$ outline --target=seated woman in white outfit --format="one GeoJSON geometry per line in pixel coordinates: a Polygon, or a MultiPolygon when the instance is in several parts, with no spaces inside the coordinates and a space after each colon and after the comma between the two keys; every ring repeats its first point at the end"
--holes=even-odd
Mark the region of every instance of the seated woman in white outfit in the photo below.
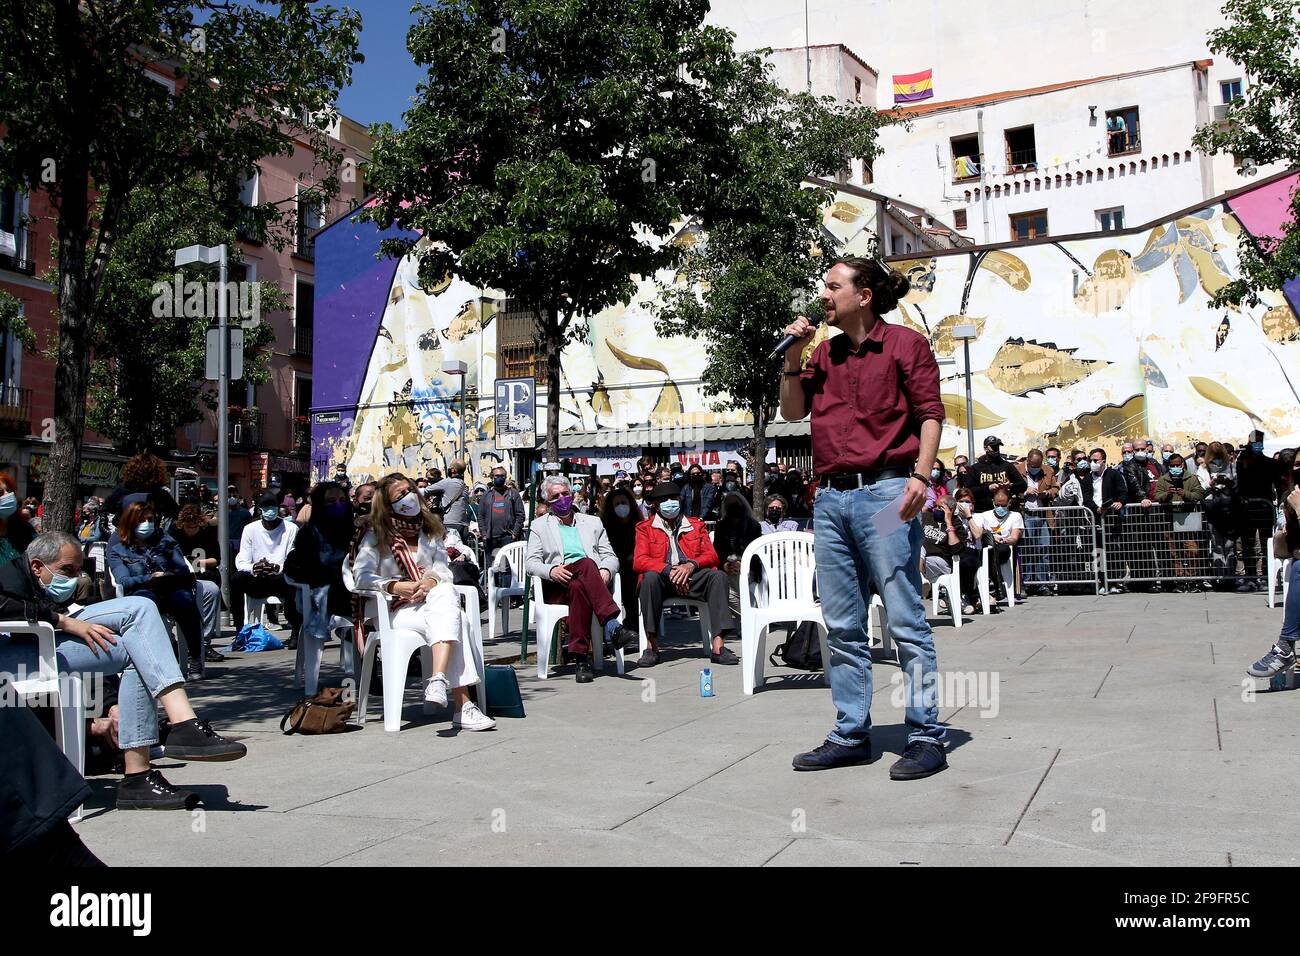
{"type": "Polygon", "coordinates": [[[359,546],[353,565],[354,584],[357,590],[380,590],[395,596],[391,606],[393,628],[418,631],[432,648],[432,676],[424,689],[425,700],[445,707],[449,691],[454,699],[453,727],[474,731],[492,730],[497,725],[469,700],[468,689],[480,680],[471,654],[464,652],[461,614],[443,541],[446,532],[437,516],[431,513],[412,483],[402,474],[390,474],[379,482],[372,502],[369,528],[359,546]]]}

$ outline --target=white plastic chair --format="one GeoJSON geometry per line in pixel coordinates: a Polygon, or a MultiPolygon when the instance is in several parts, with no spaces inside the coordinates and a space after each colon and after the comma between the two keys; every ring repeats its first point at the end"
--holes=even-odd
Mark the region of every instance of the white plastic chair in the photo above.
{"type": "MultiPolygon", "coordinates": [[[[0,622],[0,633],[36,636],[38,646],[38,670],[36,675],[12,681],[12,686],[21,700],[35,698],[54,701],[56,711],[55,730],[56,742],[69,761],[84,777],[85,743],[85,710],[80,673],[66,673],[60,682],[56,646],[56,634],[53,626],[45,622],[28,623],[24,621],[0,622]]],[[[82,806],[77,806],[69,817],[69,822],[78,823],[82,816],[82,806]]]]}
{"type": "MultiPolygon", "coordinates": [[[[319,688],[319,673],[326,641],[307,634],[304,627],[299,636],[295,658],[294,684],[303,684],[304,696],[314,696],[319,688]]],[[[339,664],[348,677],[355,678],[355,652],[352,620],[338,615],[330,615],[326,630],[341,642],[339,664]]],[[[294,581],[286,575],[286,580],[299,590],[299,605],[305,621],[310,600],[310,588],[307,584],[294,581]]]]}
{"type": "Polygon", "coordinates": [[[962,603],[960,584],[959,560],[955,555],[952,560],[953,568],[951,572],[929,582],[931,591],[932,617],[939,616],[940,589],[946,592],[950,610],[954,621],[954,627],[961,628],[963,621],[961,610],[962,603]]]}
{"type": "MultiPolygon", "coordinates": [[[[362,658],[360,681],[358,686],[355,718],[364,727],[368,705],[370,682],[376,655],[381,659],[383,674],[383,720],[385,732],[398,732],[400,728],[408,662],[412,653],[420,652],[423,678],[426,683],[432,676],[432,648],[417,631],[392,627],[390,605],[392,596],[382,591],[356,590],[350,562],[345,560],[343,571],[345,586],[367,599],[367,617],[374,620],[376,629],[368,634],[362,658]]],[[[477,619],[478,590],[469,586],[455,586],[461,605],[467,639],[463,650],[471,654],[480,677],[478,688],[478,707],[487,714],[486,672],[480,625],[477,619]],[[466,607],[473,609],[473,614],[466,614],[466,607]]],[[[432,714],[435,708],[433,704],[424,702],[424,714],[432,714]]]]}
{"type": "Polygon", "coordinates": [[[1289,589],[1289,582],[1292,559],[1286,558],[1279,561],[1275,552],[1274,540],[1271,536],[1267,543],[1267,577],[1268,591],[1267,595],[1268,607],[1272,608],[1276,606],[1277,583],[1279,574],[1281,575],[1281,602],[1285,606],[1289,589]]]}
{"type": "MultiPolygon", "coordinates": [[[[743,692],[751,696],[763,680],[766,636],[772,624],[779,622],[814,622],[820,629],[822,661],[829,661],[826,626],[814,593],[815,559],[812,533],[798,531],[787,531],[765,535],[752,542],[741,555],[741,663],[743,692]],[[761,586],[752,589],[749,584],[750,569],[754,560],[759,562],[761,586]]],[[[702,623],[707,620],[707,607],[702,610],[702,623]]],[[[705,644],[712,644],[706,635],[705,644]]]]}
{"type": "MultiPolygon", "coordinates": [[[[665,631],[665,613],[669,607],[681,607],[698,611],[700,627],[702,647],[705,653],[711,655],[712,651],[712,624],[707,602],[703,600],[675,595],[665,598],[659,619],[658,634],[661,639],[665,631]]],[[[642,654],[650,646],[643,629],[640,638],[639,647],[642,654]]]]}
{"type": "Polygon", "coordinates": [[[888,658],[896,657],[896,652],[893,646],[889,631],[887,610],[881,597],[878,593],[872,592],[871,599],[866,610],[865,619],[863,623],[869,646],[873,651],[879,650],[882,656],[888,658]],[[878,623],[873,620],[873,611],[878,619],[878,623]]]}
{"type": "MultiPolygon", "coordinates": [[[[161,617],[172,641],[176,648],[178,664],[183,674],[187,671],[188,664],[188,648],[185,639],[176,633],[176,626],[173,618],[160,610],[161,617]]],[[[117,598],[122,598],[126,596],[123,587],[116,582],[107,561],[104,566],[110,586],[114,589],[117,598]]]]}
{"type": "MultiPolygon", "coordinates": [[[[497,635],[497,619],[499,613],[501,634],[508,634],[511,599],[523,595],[525,588],[525,556],[527,541],[517,541],[504,546],[499,550],[487,576],[487,593],[489,622],[488,641],[494,641],[497,635]],[[506,587],[498,587],[495,582],[495,572],[509,569],[512,583],[506,587]]],[[[530,616],[536,605],[530,602],[530,616]]]]}
{"type": "MultiPolygon", "coordinates": [[[[981,549],[981,566],[976,573],[976,581],[981,601],[983,615],[988,616],[992,615],[991,604],[991,584],[990,573],[992,548],[987,546],[981,549]]],[[[1008,561],[1001,565],[1002,580],[1007,593],[1007,608],[1015,608],[1015,583],[1013,574],[1016,546],[1012,544],[1008,561]]]]}
{"type": "MultiPolygon", "coordinates": [[[[568,616],[567,606],[560,604],[546,604],[543,599],[543,579],[539,575],[533,575],[531,606],[535,609],[536,634],[535,638],[538,664],[537,672],[539,679],[548,679],[551,650],[559,623],[568,616]]],[[[593,612],[592,624],[593,668],[599,671],[604,668],[603,629],[593,612]]],[[[620,575],[615,573],[612,584],[613,590],[612,596],[619,609],[620,620],[624,614],[621,593],[620,575]]],[[[616,648],[615,653],[617,673],[621,676],[625,673],[624,650],[616,648]]]]}

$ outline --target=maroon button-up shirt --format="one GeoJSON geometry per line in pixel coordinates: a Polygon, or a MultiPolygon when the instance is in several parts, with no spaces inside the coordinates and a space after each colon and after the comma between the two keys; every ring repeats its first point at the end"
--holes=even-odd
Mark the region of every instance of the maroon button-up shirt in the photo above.
{"type": "Polygon", "coordinates": [[[928,420],[942,421],[946,415],[940,397],[938,366],[927,339],[913,330],[877,319],[866,339],[855,349],[848,335],[836,334],[815,349],[800,378],[811,405],[811,426],[814,468],[819,475],[894,467],[914,469],[919,452],[921,424],[928,420]]]}

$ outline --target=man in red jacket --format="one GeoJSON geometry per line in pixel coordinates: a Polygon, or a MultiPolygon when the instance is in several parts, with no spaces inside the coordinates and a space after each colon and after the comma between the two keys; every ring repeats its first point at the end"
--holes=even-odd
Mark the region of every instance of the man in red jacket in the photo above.
{"type": "Polygon", "coordinates": [[[637,525],[633,570],[639,575],[639,597],[648,647],[638,660],[638,667],[651,667],[659,662],[657,639],[665,599],[674,595],[707,601],[713,633],[711,661],[715,664],[737,664],[740,660],[725,644],[725,634],[734,636],[735,628],[728,606],[729,578],[719,567],[719,560],[702,520],[682,517],[679,488],[674,482],[666,481],[657,484],[646,496],[651,509],[650,517],[637,525]]]}

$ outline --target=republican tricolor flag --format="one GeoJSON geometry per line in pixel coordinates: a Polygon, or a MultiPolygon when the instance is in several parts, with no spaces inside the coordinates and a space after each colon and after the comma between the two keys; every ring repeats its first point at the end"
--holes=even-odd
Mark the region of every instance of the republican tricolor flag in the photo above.
{"type": "Polygon", "coordinates": [[[917,73],[893,76],[894,104],[907,103],[933,98],[932,78],[932,68],[917,73]]]}

